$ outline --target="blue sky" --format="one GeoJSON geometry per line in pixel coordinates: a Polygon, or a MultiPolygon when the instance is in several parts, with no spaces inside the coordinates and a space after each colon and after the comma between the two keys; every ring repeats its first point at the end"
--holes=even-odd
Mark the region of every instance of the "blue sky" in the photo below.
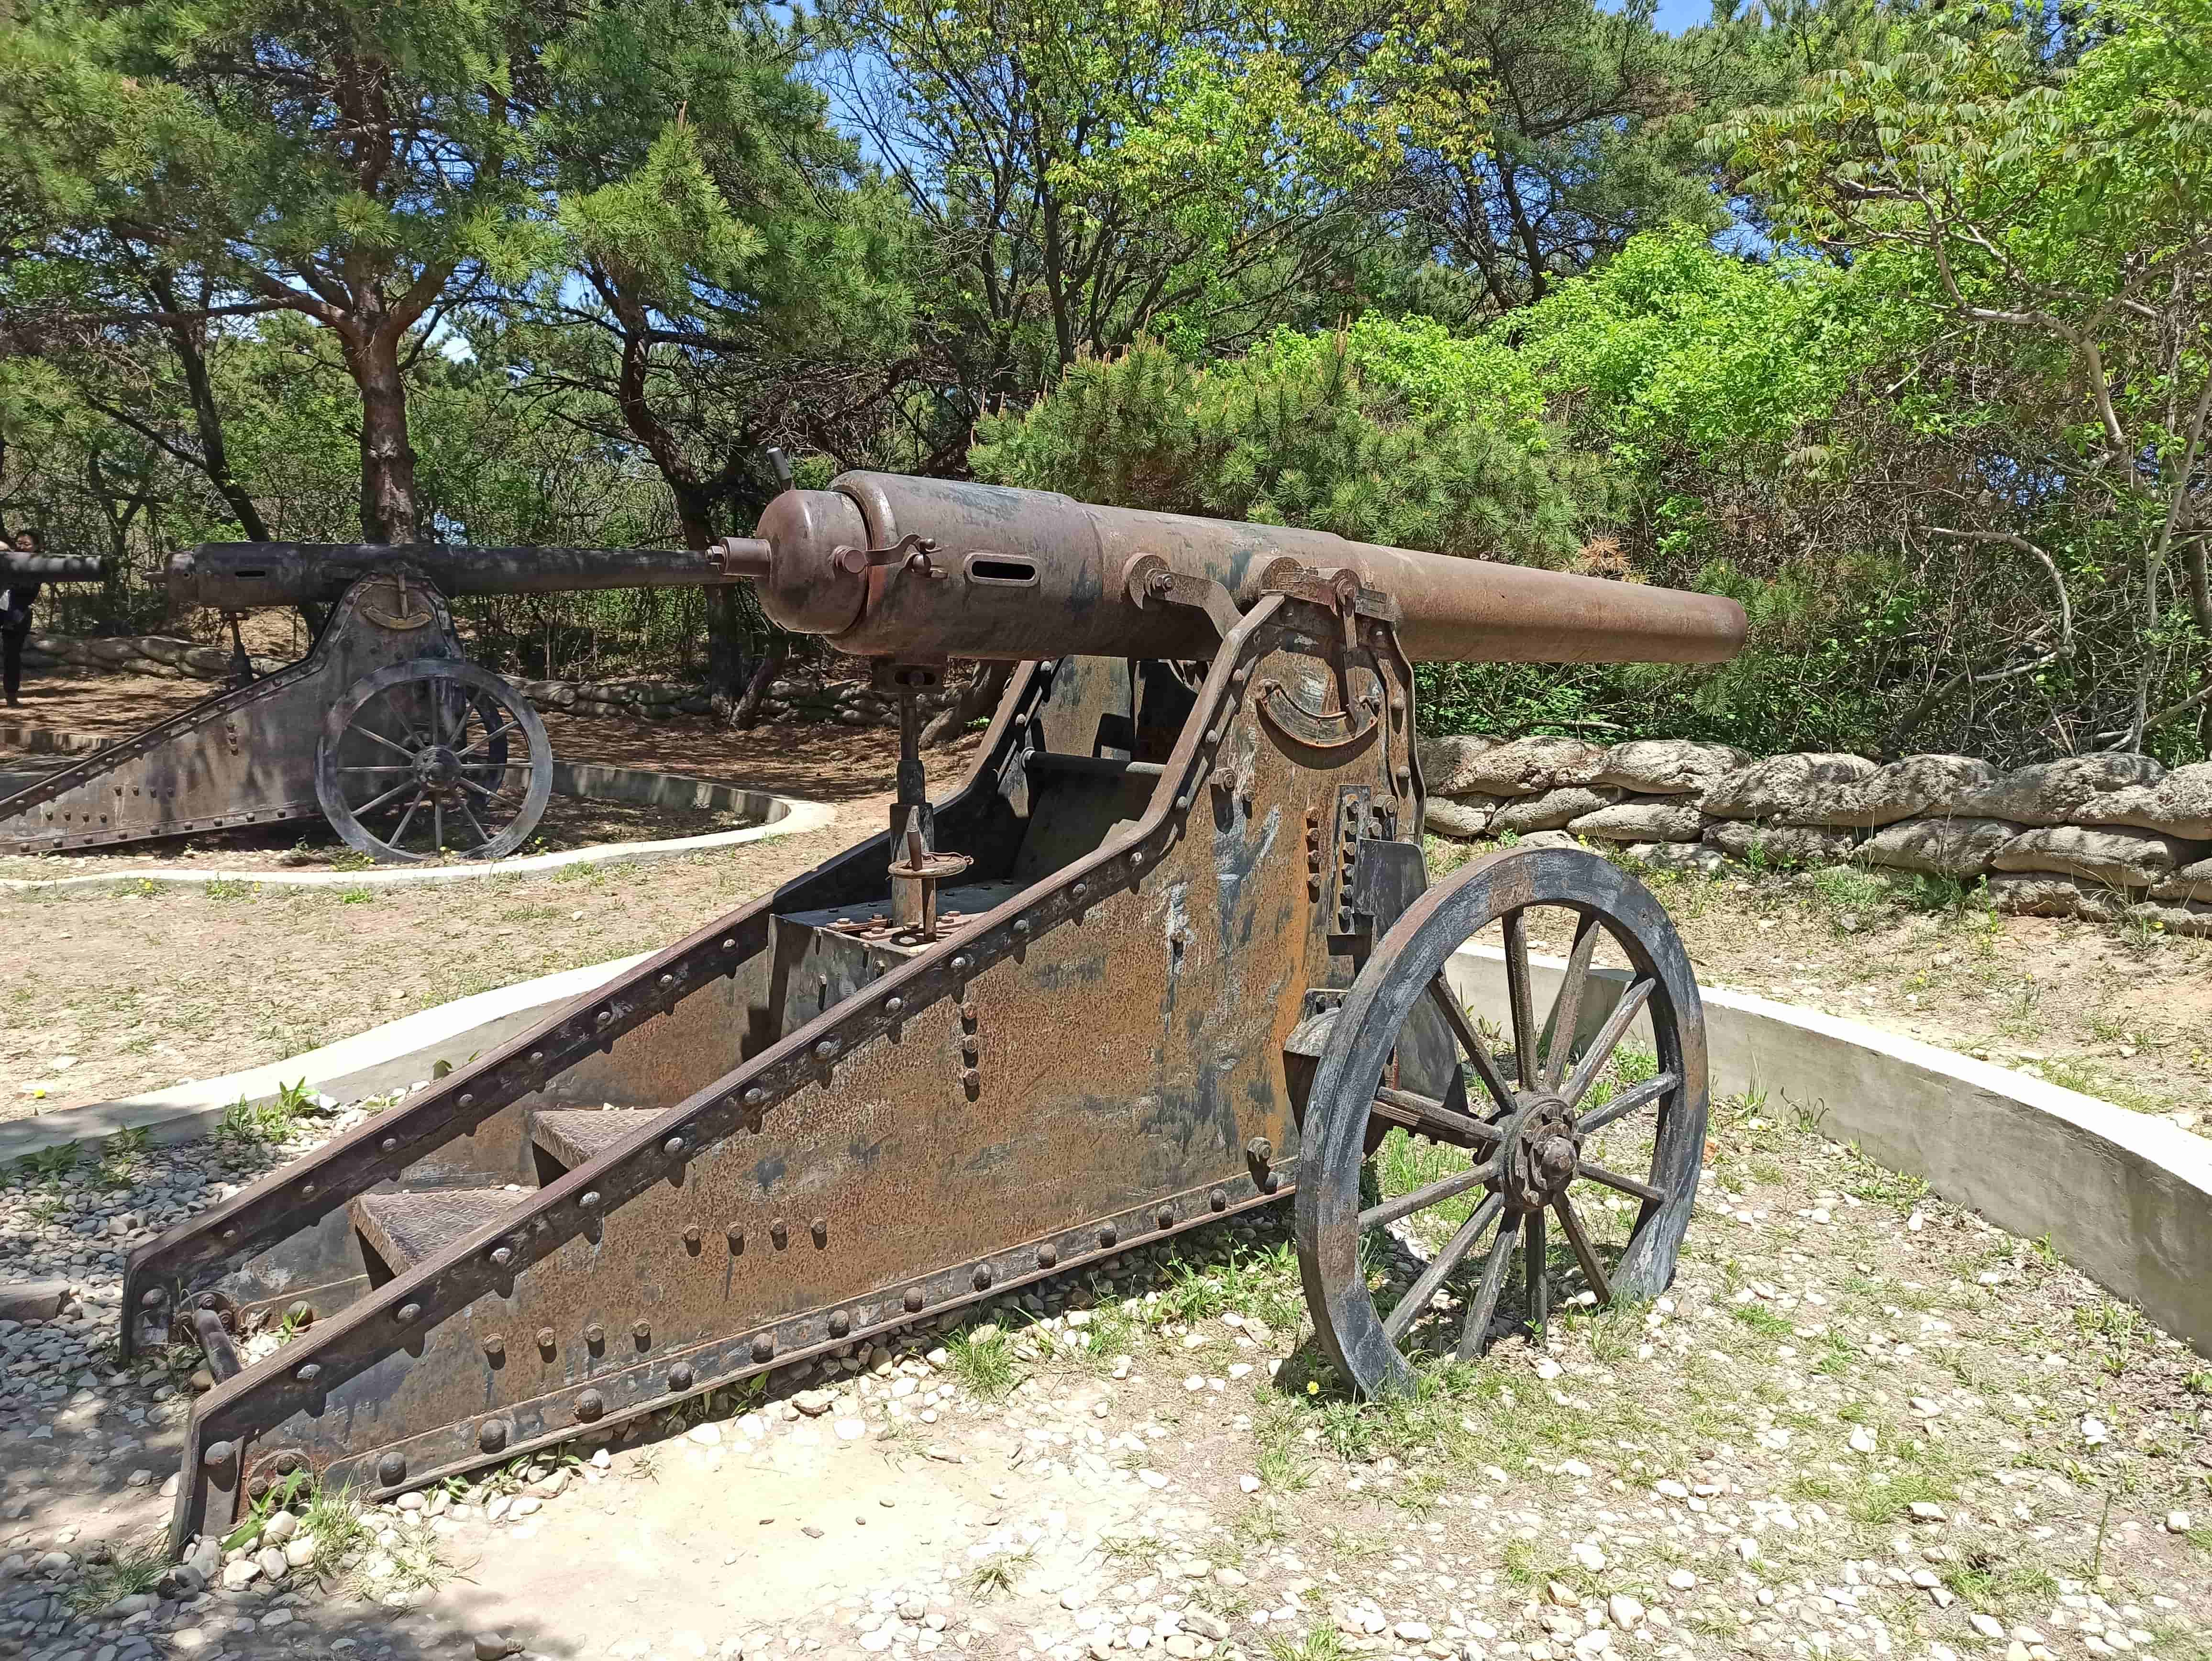
{"type": "Polygon", "coordinates": [[[1672,33],[1678,33],[1689,27],[1709,21],[1711,15],[1711,0],[1658,0],[1655,20],[1657,27],[1672,33]]]}

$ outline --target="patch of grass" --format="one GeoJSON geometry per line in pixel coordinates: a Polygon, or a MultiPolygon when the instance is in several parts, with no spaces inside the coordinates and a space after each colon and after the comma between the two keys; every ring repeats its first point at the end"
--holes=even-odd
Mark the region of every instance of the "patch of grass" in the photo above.
{"type": "Polygon", "coordinates": [[[94,1614],[122,1597],[152,1592],[168,1566],[164,1542],[151,1541],[118,1551],[108,1562],[87,1565],[78,1583],[69,1593],[70,1603],[81,1614],[94,1614]]]}
{"type": "Polygon", "coordinates": [[[955,1374],[966,1389],[983,1400],[999,1400],[1009,1393],[1021,1380],[1011,1336],[996,1323],[986,1323],[960,1329],[947,1339],[946,1347],[955,1374]]]}
{"type": "Polygon", "coordinates": [[[1887,1483],[1863,1478],[1849,1497],[1848,1508],[1854,1519],[1870,1527],[1884,1525],[1905,1514],[1911,1505],[1917,1502],[1939,1502],[1954,1498],[1954,1486],[1932,1472],[1908,1469],[1891,1475],[1887,1483]]]}
{"type": "Polygon", "coordinates": [[[76,1142],[65,1142],[20,1156],[16,1161],[18,1167],[30,1178],[46,1181],[56,1180],[70,1173],[78,1163],[80,1151],[76,1142]]]}
{"type": "Polygon", "coordinates": [[[256,1105],[243,1096],[225,1110],[213,1134],[216,1141],[240,1145],[253,1143],[281,1143],[298,1134],[301,1116],[314,1110],[313,1095],[305,1078],[289,1085],[280,1084],[276,1099],[256,1105]]]}
{"type": "Polygon", "coordinates": [[[1444,1476],[1439,1471],[1425,1470],[1416,1474],[1388,1494],[1392,1504],[1400,1509],[1424,1516],[1434,1509],[1446,1486],[1444,1476]]]}
{"type": "Polygon", "coordinates": [[[374,1537],[363,1517],[363,1505],[349,1488],[319,1488],[311,1498],[301,1519],[301,1530],[313,1536],[317,1542],[315,1572],[324,1579],[332,1579],[346,1572],[366,1550],[374,1537]]]}
{"type": "Polygon", "coordinates": [[[218,879],[204,883],[203,891],[209,899],[222,902],[235,901],[252,897],[259,885],[240,880],[218,879]]]}
{"type": "Polygon", "coordinates": [[[1761,1335],[1776,1338],[1786,1337],[1792,1332],[1792,1323],[1755,1302],[1733,1305],[1730,1313],[1735,1320],[1761,1335]]]}
{"type": "Polygon", "coordinates": [[[1341,1661],[1346,1654],[1340,1637],[1333,1623],[1324,1623],[1307,1628],[1295,1642],[1282,1634],[1271,1632],[1266,1639],[1267,1652],[1272,1661],[1341,1661]]]}
{"type": "Polygon", "coordinates": [[[1018,1588],[1024,1574],[1035,1561],[1035,1547],[1027,1547],[1018,1552],[1007,1552],[981,1561],[965,1577],[964,1584],[970,1595],[981,1599],[1012,1595],[1018,1588]]]}
{"type": "Polygon", "coordinates": [[[342,890],[339,895],[340,903],[345,904],[356,904],[371,903],[374,898],[373,891],[366,885],[356,885],[342,890]]]}

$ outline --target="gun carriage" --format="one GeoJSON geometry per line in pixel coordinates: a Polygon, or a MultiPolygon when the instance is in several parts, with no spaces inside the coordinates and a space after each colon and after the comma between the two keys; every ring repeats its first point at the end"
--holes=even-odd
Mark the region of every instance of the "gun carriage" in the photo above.
{"type": "Polygon", "coordinates": [[[254,680],[238,647],[236,684],[0,800],[0,853],[35,855],[324,815],[348,845],[383,863],[421,862],[443,851],[482,860],[512,853],[533,830],[552,788],[550,743],[532,704],[501,678],[467,660],[447,605],[450,596],[718,584],[734,581],[714,556],[679,551],[245,543],[205,545],[173,557],[167,574],[172,606],[210,606],[232,619],[259,607],[331,607],[307,654],[295,663],[254,680]]]}
{"type": "Polygon", "coordinates": [[[589,1431],[1255,1208],[1287,1200],[1319,1348],[1359,1392],[1397,1389],[1421,1352],[1476,1354],[1512,1311],[1541,1322],[1553,1296],[1548,1217],[1599,1298],[1651,1296],[1668,1283],[1692,1204],[1708,1107],[1699,999],[1686,953],[1652,896],[1608,863],[1578,850],[1504,850],[1426,885],[1413,659],[1716,661],[1739,645],[1743,615],[1725,599],[1346,542],[1325,534],[1091,507],[1057,496],[860,472],[781,496],[716,559],[755,582],[769,615],[868,659],[904,708],[896,798],[883,830],[611,980],[588,997],[134,1253],[125,1281],[125,1349],[197,1338],[218,1382],[193,1408],[173,1536],[223,1530],[269,1486],[295,1474],[383,1494],[589,1431]],[[1020,661],[964,778],[933,798],[918,755],[915,702],[949,654],[1020,661]],[[1362,1198],[1362,1165],[1392,1127],[1465,1151],[1465,1165],[1389,1202],[1362,1198]],[[1472,1021],[1443,971],[1456,947],[1493,922],[1503,925],[1510,1031],[1472,1021]],[[1360,1243],[1447,1219],[1404,1297],[1378,1308],[1360,1243]],[[1539,1011],[1525,922],[1546,905],[1575,913],[1574,942],[1549,1014],[1539,1011]],[[1596,1244],[1577,1202],[1596,1194],[1633,1207],[1626,1245],[1596,1244]],[[299,1335],[241,1370],[240,1335],[289,1312],[299,1335]],[[1632,1028],[1650,1050],[1632,1077],[1613,1066],[1632,1028]],[[1604,1135],[1636,1153],[1633,1171],[1596,1159],[1604,1135]],[[1601,946],[1626,976],[1595,973],[1601,946]]]}

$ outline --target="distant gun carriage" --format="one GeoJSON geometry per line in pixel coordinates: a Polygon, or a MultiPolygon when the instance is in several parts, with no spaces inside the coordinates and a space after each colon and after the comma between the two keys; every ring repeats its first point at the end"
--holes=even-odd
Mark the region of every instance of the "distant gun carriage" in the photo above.
{"type": "Polygon", "coordinates": [[[172,557],[168,575],[172,607],[207,606],[233,618],[262,607],[331,605],[307,654],[258,680],[241,666],[239,684],[0,799],[0,855],[58,852],[323,816],[348,845],[383,863],[418,862],[444,854],[494,859],[519,849],[534,829],[552,789],[553,757],[544,725],[530,702],[499,677],[467,660],[447,605],[451,596],[718,585],[735,581],[718,556],[683,551],[247,543],[204,545],[172,557]]]}
{"type": "Polygon", "coordinates": [[[1294,1236],[1320,1349],[1357,1392],[1398,1389],[1420,1351],[1481,1352],[1520,1262],[1520,1311],[1540,1324],[1551,1305],[1550,1217],[1596,1297],[1654,1295],[1670,1281],[1694,1196],[1708,1113],[1702,1013],[1687,955],[1654,897],[1613,864],[1580,849],[1508,849],[1428,885],[1412,660],[1720,661],[1741,643],[1744,614],[1723,599],[951,482],[854,472],[822,490],[787,490],[716,560],[753,581],[768,616],[869,660],[902,710],[896,798],[883,830],[610,979],[555,1015],[133,1252],[124,1282],[122,1349],[197,1342],[216,1384],[192,1407],[171,1540],[228,1533],[279,1484],[325,1484],[381,1496],[598,1430],[752,1374],[828,1356],[990,1296],[1295,1196],[1294,1236]],[[936,798],[925,787],[916,707],[951,655],[1019,662],[965,778],[936,798]],[[1469,1162],[1404,1195],[1363,1198],[1364,1164],[1394,1128],[1465,1153],[1469,1162]],[[1449,978],[1458,947],[1499,924],[1510,1030],[1485,1031],[1449,978]],[[1363,1241],[1418,1220],[1441,1241],[1400,1299],[1377,1300],[1363,1241]],[[1547,1015],[1539,1010],[1527,914],[1547,905],[1574,913],[1575,937],[1547,1015]],[[1592,1234],[1577,1195],[1633,1204],[1625,1244],[1592,1234]],[[240,1342],[281,1319],[291,1342],[247,1367],[240,1342]],[[1633,1170],[1602,1163],[1609,1136],[1633,1152],[1633,1170]],[[1633,1029],[1649,1059],[1614,1066],[1633,1029]],[[1597,972],[1608,942],[1626,973],[1597,972]]]}

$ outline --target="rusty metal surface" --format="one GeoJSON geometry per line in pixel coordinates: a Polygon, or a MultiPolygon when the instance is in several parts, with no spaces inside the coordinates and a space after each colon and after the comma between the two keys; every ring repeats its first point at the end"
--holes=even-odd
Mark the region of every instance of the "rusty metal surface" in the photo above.
{"type": "Polygon", "coordinates": [[[859,655],[1002,658],[1074,654],[1131,658],[1211,657],[1218,633],[1205,611],[1186,606],[1164,615],[1139,605],[1123,584],[1130,563],[1152,557],[1175,576],[1213,581],[1248,605],[1285,558],[1319,572],[1347,569],[1396,604],[1401,645],[1414,660],[1712,662],[1734,655],[1745,634],[1742,608],[1725,598],[1347,541],[1326,532],[1087,505],[1057,494],[860,472],[841,476],[827,491],[787,491],[769,506],[744,551],[744,569],[756,572],[763,609],[784,627],[826,635],[842,649],[859,655]],[[925,572],[905,562],[858,565],[838,557],[843,549],[895,547],[917,537],[934,563],[925,572]],[[978,556],[987,566],[1027,570],[1028,581],[976,580],[978,556]]]}
{"type": "MultiPolygon", "coordinates": [[[[146,1322],[210,1296],[251,1323],[302,1284],[318,1288],[307,1331],[196,1404],[173,1536],[222,1526],[283,1470],[384,1494],[804,1358],[1293,1193],[1314,1140],[1356,1157],[1394,1121],[1482,1148],[1503,1137],[1469,1106],[1443,1014],[1413,1013],[1419,1037],[1346,1108],[1331,1099],[1354,1031],[1330,1013],[1431,905],[1423,898],[1411,666],[1392,623],[1398,600],[1334,568],[1286,569],[1278,537],[1243,611],[1230,602],[1234,568],[1133,567],[1092,528],[1096,550],[1139,575],[1146,658],[1030,660],[1012,679],[966,780],[933,802],[909,755],[893,826],[677,944],[516,1039],[133,1254],[124,1299],[146,1322]],[[939,939],[897,924],[891,885],[943,861],[962,885],[942,891],[939,939]]],[[[929,622],[900,594],[1052,591],[1086,643],[1129,601],[979,538],[989,509],[1030,511],[1035,500],[870,475],[849,495],[789,492],[766,521],[843,538],[829,551],[837,582],[794,592],[825,630],[845,613],[929,622]],[[949,540],[886,522],[919,498],[969,514],[949,540]]],[[[1052,531],[1081,552],[1081,506],[1051,497],[1052,531]]],[[[933,680],[926,661],[886,671],[933,680]]]]}
{"type": "Polygon", "coordinates": [[[461,650],[444,605],[434,594],[416,589],[428,614],[422,624],[398,632],[366,616],[384,598],[373,585],[348,593],[305,658],[250,684],[213,696],[0,800],[0,853],[33,854],[291,819],[319,813],[314,768],[322,712],[359,679],[396,663],[430,657],[459,658],[461,650]]]}
{"type": "Polygon", "coordinates": [[[207,543],[172,556],[167,573],[171,605],[232,611],[333,601],[362,577],[403,570],[429,582],[445,595],[545,593],[616,588],[715,586],[738,579],[708,554],[685,550],[527,547],[498,548],[436,545],[268,543],[207,543]]]}

